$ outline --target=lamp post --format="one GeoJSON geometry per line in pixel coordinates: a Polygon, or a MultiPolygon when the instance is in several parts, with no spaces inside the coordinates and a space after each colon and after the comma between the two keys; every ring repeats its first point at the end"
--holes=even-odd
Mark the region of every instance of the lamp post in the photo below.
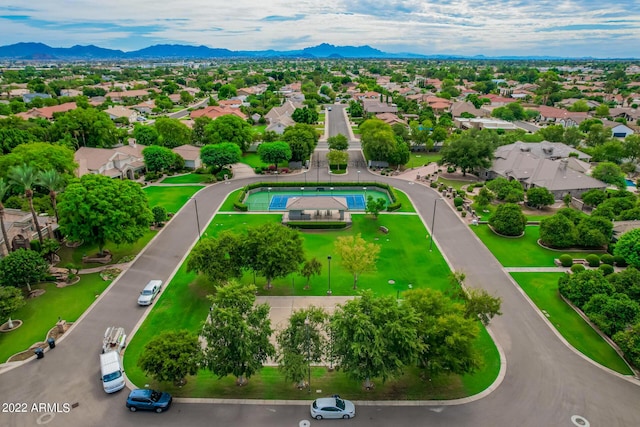
{"type": "Polygon", "coordinates": [[[435,218],[436,212],[437,201],[441,199],[442,198],[436,198],[434,201],[433,213],[431,227],[431,231],[430,242],[429,251],[431,252],[432,250],[434,235],[435,218]]]}
{"type": "Polygon", "coordinates": [[[198,239],[200,239],[201,235],[201,231],[199,221],[198,208],[197,204],[197,200],[194,198],[191,199],[194,201],[196,219],[198,235],[198,239]]]}
{"type": "Polygon", "coordinates": [[[308,393],[312,392],[311,391],[310,384],[311,375],[310,358],[310,332],[309,330],[310,326],[310,322],[308,316],[305,319],[304,323],[306,332],[307,361],[308,367],[308,393]]]}
{"type": "Polygon", "coordinates": [[[365,202],[366,204],[367,196],[367,187],[365,187],[367,186],[363,187],[364,192],[364,196],[365,202]]]}
{"type": "Polygon", "coordinates": [[[332,295],[331,287],[330,274],[331,257],[330,254],[327,258],[328,262],[328,288],[327,295],[332,295]]]}
{"type": "Polygon", "coordinates": [[[360,182],[360,175],[361,171],[359,169],[357,172],[358,181],[358,185],[360,182]]]}
{"type": "Polygon", "coordinates": [[[303,172],[305,180],[305,187],[307,184],[307,174],[308,170],[304,170],[303,172]]]}
{"type": "Polygon", "coordinates": [[[304,191],[305,187],[301,187],[301,194],[303,198],[304,196],[304,191]]]}
{"type": "Polygon", "coordinates": [[[333,196],[333,193],[334,187],[330,187],[330,195],[333,196]]]}
{"type": "Polygon", "coordinates": [[[267,208],[269,208],[266,210],[270,211],[270,206],[271,202],[270,191],[273,189],[270,187],[267,188],[268,194],[268,204],[267,208]]]}
{"type": "Polygon", "coordinates": [[[278,181],[278,171],[275,171],[274,173],[275,175],[276,185],[278,181]]]}

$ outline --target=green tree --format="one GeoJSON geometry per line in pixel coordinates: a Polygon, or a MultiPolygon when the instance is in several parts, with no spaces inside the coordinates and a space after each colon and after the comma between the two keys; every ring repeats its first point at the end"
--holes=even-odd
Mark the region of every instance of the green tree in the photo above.
{"type": "Polygon", "coordinates": [[[305,290],[310,288],[310,278],[315,275],[319,275],[321,271],[322,265],[320,261],[314,257],[313,258],[306,260],[303,265],[300,271],[301,275],[306,278],[305,290]]]}
{"type": "Polygon", "coordinates": [[[511,203],[506,203],[498,206],[496,210],[489,219],[489,223],[497,233],[507,236],[519,236],[523,234],[526,226],[527,220],[519,205],[511,203]]]}
{"type": "Polygon", "coordinates": [[[175,158],[177,154],[167,147],[157,146],[148,146],[142,150],[142,152],[147,170],[154,172],[163,172],[171,169],[175,162],[175,158]]]}
{"type": "Polygon", "coordinates": [[[629,265],[640,269],[640,229],[634,229],[629,231],[628,231],[621,235],[616,244],[614,250],[614,255],[622,257],[626,262],[629,265]]]}
{"type": "Polygon", "coordinates": [[[153,222],[158,226],[162,226],[163,224],[167,219],[167,213],[166,209],[162,206],[156,206],[152,208],[153,222]]]}
{"type": "Polygon", "coordinates": [[[200,151],[201,151],[200,155],[203,162],[217,172],[222,169],[222,167],[240,162],[242,156],[242,152],[239,146],[232,142],[226,142],[212,145],[212,144],[203,146],[200,151]]]}
{"type": "Polygon", "coordinates": [[[613,228],[613,225],[611,221],[604,216],[585,216],[576,227],[577,237],[577,242],[580,246],[587,247],[595,247],[599,248],[605,246],[611,240],[613,228]]]}
{"type": "Polygon", "coordinates": [[[413,309],[399,305],[395,298],[390,296],[374,297],[371,290],[363,291],[360,298],[347,301],[344,305],[337,307],[331,319],[331,329],[333,333],[333,346],[337,361],[337,369],[344,371],[347,376],[355,380],[364,381],[364,386],[368,389],[373,387],[372,379],[380,377],[383,383],[391,376],[402,373],[403,368],[414,363],[421,348],[417,333],[419,321],[413,309]]]}
{"type": "Polygon", "coordinates": [[[158,145],[159,136],[157,131],[155,127],[138,124],[136,124],[134,128],[133,135],[137,143],[145,146],[158,145]]]}
{"type": "Polygon", "coordinates": [[[140,369],[158,381],[171,381],[175,384],[181,386],[186,384],[186,375],[196,375],[198,371],[201,357],[201,347],[197,336],[185,330],[179,331],[162,331],[146,344],[137,364],[140,369]]]}
{"type": "Polygon", "coordinates": [[[389,157],[396,151],[396,142],[395,135],[390,125],[379,119],[369,119],[360,124],[361,138],[361,144],[365,155],[368,159],[376,161],[388,161],[389,157]]]}
{"type": "Polygon", "coordinates": [[[260,158],[264,163],[273,164],[278,168],[278,163],[282,161],[286,161],[290,160],[292,155],[290,146],[286,143],[281,141],[276,141],[278,142],[263,143],[258,146],[258,154],[260,158]]]}
{"type": "Polygon", "coordinates": [[[256,372],[261,368],[268,358],[275,356],[275,349],[269,340],[272,332],[268,303],[255,304],[255,286],[232,282],[224,287],[216,287],[216,292],[214,296],[208,296],[212,303],[209,318],[204,324],[202,330],[202,337],[207,341],[204,350],[203,365],[220,378],[231,374],[235,376],[237,385],[243,385],[256,372]]]}
{"type": "Polygon", "coordinates": [[[206,130],[207,126],[212,122],[212,119],[206,116],[201,116],[194,119],[194,123],[192,129],[191,138],[191,142],[193,145],[200,146],[207,144],[209,141],[206,139],[208,138],[206,130]]]}
{"type": "Polygon", "coordinates": [[[405,293],[405,305],[416,313],[419,319],[417,331],[420,344],[417,363],[418,367],[427,371],[431,377],[445,373],[464,374],[473,372],[482,365],[482,357],[475,344],[480,332],[477,320],[465,317],[463,306],[454,302],[438,291],[429,288],[412,290],[405,293]]]}
{"type": "Polygon", "coordinates": [[[353,117],[363,117],[364,113],[364,109],[361,103],[357,102],[358,101],[351,100],[349,103],[348,111],[352,118],[353,117]]]}
{"type": "Polygon", "coordinates": [[[636,366],[640,366],[640,321],[628,329],[617,332],[613,337],[614,342],[618,345],[630,362],[636,366]]]}
{"type": "Polygon", "coordinates": [[[558,288],[560,293],[567,298],[578,307],[582,309],[587,302],[595,295],[600,294],[611,295],[615,292],[613,287],[599,270],[583,270],[585,271],[575,272],[570,275],[563,275],[558,282],[558,288]]]}
{"type": "Polygon", "coordinates": [[[573,246],[577,240],[577,234],[574,223],[570,219],[563,215],[556,214],[556,215],[542,219],[540,223],[540,240],[546,245],[553,248],[565,248],[573,246]]]}
{"type": "Polygon", "coordinates": [[[315,108],[303,107],[305,108],[296,108],[292,114],[291,118],[297,123],[313,124],[318,122],[319,116],[315,108]]]}
{"type": "Polygon", "coordinates": [[[636,268],[632,267],[628,267],[616,273],[607,276],[607,280],[613,285],[616,293],[624,293],[630,296],[634,301],[640,301],[640,271],[636,268]]]}
{"type": "Polygon", "coordinates": [[[380,250],[380,246],[366,241],[358,234],[351,236],[342,236],[337,238],[334,244],[335,249],[341,259],[341,264],[343,268],[353,275],[354,280],[353,285],[353,289],[357,289],[357,283],[360,275],[368,272],[372,272],[376,270],[376,264],[380,250]]]}
{"type": "Polygon", "coordinates": [[[339,151],[347,150],[349,146],[348,138],[342,134],[337,134],[337,135],[329,137],[327,140],[330,150],[341,150],[339,151]]]}
{"type": "Polygon", "coordinates": [[[9,189],[9,184],[3,179],[5,178],[0,178],[0,227],[7,252],[8,255],[11,251],[11,248],[8,237],[4,220],[4,207],[3,200],[9,189]]]}
{"type": "Polygon", "coordinates": [[[192,250],[187,262],[187,272],[194,271],[205,275],[208,279],[217,284],[224,284],[229,280],[233,278],[240,278],[242,274],[243,261],[242,256],[242,242],[239,236],[230,231],[226,230],[219,233],[217,237],[210,237],[201,239],[192,250]]]}
{"type": "Polygon", "coordinates": [[[289,319],[288,326],[279,332],[276,339],[278,344],[277,359],[279,367],[285,378],[289,381],[297,383],[299,389],[305,388],[305,379],[308,375],[311,364],[319,364],[323,362],[327,346],[327,340],[323,332],[329,315],[320,307],[310,306],[306,308],[294,311],[289,319]]]}
{"type": "Polygon", "coordinates": [[[380,212],[386,208],[386,201],[382,198],[374,198],[370,194],[367,198],[366,209],[366,213],[373,215],[374,219],[377,219],[380,212]]]}
{"type": "Polygon", "coordinates": [[[584,137],[583,133],[576,127],[569,127],[564,129],[563,142],[569,146],[576,147],[580,144],[584,137]]]}
{"type": "Polygon", "coordinates": [[[524,200],[524,192],[522,184],[516,180],[510,180],[500,177],[487,182],[486,187],[495,194],[497,199],[500,200],[512,203],[524,200]]]}
{"type": "Polygon", "coordinates": [[[471,133],[465,132],[458,137],[452,140],[441,149],[441,159],[439,164],[451,166],[461,169],[464,176],[468,172],[472,172],[479,168],[488,168],[492,164],[494,148],[490,142],[476,139],[471,133]]]}
{"type": "Polygon", "coordinates": [[[9,171],[8,174],[9,181],[15,186],[22,190],[29,204],[34,226],[36,229],[40,243],[42,245],[43,238],[38,219],[33,204],[33,189],[37,182],[36,171],[30,166],[26,164],[12,167],[9,171]]]}
{"type": "Polygon", "coordinates": [[[242,249],[245,259],[244,266],[265,277],[267,282],[265,287],[269,290],[272,286],[272,280],[299,271],[300,265],[305,260],[303,243],[299,232],[282,225],[274,223],[268,223],[259,226],[251,227],[247,230],[247,235],[242,244],[242,249]]]}
{"type": "Polygon", "coordinates": [[[40,171],[36,177],[36,184],[44,188],[48,191],[55,217],[57,222],[59,218],[57,207],[57,198],[58,192],[62,190],[64,186],[64,181],[62,175],[54,169],[44,171],[40,171]]]}
{"type": "Polygon", "coordinates": [[[500,311],[502,301],[500,297],[495,297],[488,293],[485,289],[467,288],[465,295],[465,316],[472,319],[480,319],[485,326],[489,324],[491,320],[494,316],[503,314],[500,311]]]}
{"type": "Polygon", "coordinates": [[[555,197],[547,188],[543,187],[532,187],[527,190],[526,195],[527,205],[540,209],[543,207],[553,205],[555,202],[555,197]]]}
{"type": "Polygon", "coordinates": [[[155,121],[154,125],[158,135],[158,144],[168,148],[173,148],[188,144],[191,139],[191,129],[178,119],[164,117],[160,117],[155,121]]]}
{"type": "Polygon", "coordinates": [[[607,194],[604,190],[598,189],[592,189],[587,191],[581,195],[582,201],[588,206],[594,207],[599,205],[607,198],[607,194]]]}
{"type": "Polygon", "coordinates": [[[21,166],[25,164],[30,166],[37,171],[43,171],[53,169],[67,177],[73,176],[77,166],[74,160],[74,151],[61,145],[53,145],[48,143],[37,142],[18,146],[9,154],[4,156],[0,156],[0,177],[6,177],[8,172],[12,167],[21,166]]]}
{"type": "Polygon", "coordinates": [[[590,299],[584,306],[584,312],[598,327],[603,332],[609,336],[613,336],[618,332],[626,329],[637,321],[640,314],[640,306],[627,295],[622,293],[616,293],[612,295],[600,294],[593,295],[590,299]]]}
{"type": "Polygon", "coordinates": [[[13,312],[14,312],[26,304],[21,290],[16,287],[10,286],[0,286],[0,324],[1,324],[8,320],[13,312]]]}
{"type": "Polygon", "coordinates": [[[540,129],[537,133],[543,136],[546,141],[555,142],[564,142],[564,132],[565,128],[561,125],[550,125],[540,129]]]}
{"type": "Polygon", "coordinates": [[[281,139],[286,142],[291,148],[291,160],[296,161],[303,161],[309,158],[309,156],[316,146],[319,139],[319,137],[313,126],[301,123],[297,123],[293,126],[286,127],[281,139]]]}
{"type": "Polygon", "coordinates": [[[102,175],[88,174],[68,185],[58,205],[60,218],[60,230],[70,241],[83,241],[89,244],[97,244],[101,256],[107,241],[118,244],[135,242],[147,232],[154,217],[149,209],[146,196],[139,184],[128,180],[115,180],[102,175]]]}
{"type": "Polygon", "coordinates": [[[489,205],[495,198],[495,194],[483,186],[480,190],[478,194],[474,199],[475,203],[477,204],[478,208],[482,209],[489,205]]]}
{"type": "Polygon", "coordinates": [[[349,156],[346,151],[331,150],[331,148],[327,154],[327,158],[329,165],[333,166],[337,166],[338,170],[340,170],[340,165],[347,165],[348,160],[349,156]]]}
{"type": "Polygon", "coordinates": [[[94,108],[77,108],[57,116],[55,121],[51,129],[52,140],[60,140],[64,139],[65,135],[70,135],[75,142],[75,148],[80,147],[87,147],[108,148],[117,144],[120,140],[121,136],[119,131],[107,113],[98,110],[94,108]]]}
{"type": "Polygon", "coordinates": [[[32,250],[20,249],[10,253],[0,260],[0,282],[3,286],[26,287],[29,292],[31,292],[31,285],[39,282],[43,280],[48,271],[49,266],[39,253],[32,250]]]}
{"type": "Polygon", "coordinates": [[[253,131],[251,126],[248,122],[233,114],[226,114],[214,120],[206,125],[205,132],[207,143],[216,144],[224,142],[230,142],[239,146],[242,152],[246,152],[253,140],[253,131]]]}
{"type": "Polygon", "coordinates": [[[631,134],[626,137],[623,144],[625,157],[632,163],[639,159],[640,159],[640,135],[636,134],[631,134]]]}
{"type": "Polygon", "coordinates": [[[625,175],[621,170],[619,166],[614,163],[610,162],[604,162],[599,164],[593,169],[592,173],[592,177],[608,184],[614,185],[621,189],[626,188],[625,175]]]}

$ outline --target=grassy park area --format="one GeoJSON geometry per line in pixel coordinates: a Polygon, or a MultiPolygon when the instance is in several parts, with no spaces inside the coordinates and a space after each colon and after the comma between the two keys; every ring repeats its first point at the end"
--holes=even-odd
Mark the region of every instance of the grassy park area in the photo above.
{"type": "Polygon", "coordinates": [[[633,373],[622,359],[608,343],[567,304],[560,298],[558,290],[558,279],[563,273],[511,273],[511,275],[537,306],[548,318],[561,335],[577,350],[598,363],[624,375],[632,375],[633,373]]]}
{"type": "MultiPolygon", "coordinates": [[[[321,296],[326,294],[328,283],[328,255],[334,255],[331,267],[331,288],[334,296],[355,294],[352,276],[342,269],[333,245],[337,236],[360,233],[366,240],[381,245],[381,250],[376,272],[365,274],[358,281],[359,289],[372,289],[377,295],[392,295],[400,298],[407,289],[427,287],[445,291],[449,286],[449,268],[436,247],[433,252],[426,251],[429,236],[418,215],[382,215],[376,220],[366,214],[353,215],[353,227],[349,230],[302,233],[306,258],[317,257],[323,265],[321,274],[311,278],[310,289],[304,290],[306,280],[297,274],[274,280],[272,290],[264,290],[265,279],[259,276],[256,281],[259,295],[321,296]],[[379,231],[380,225],[389,228],[388,235],[379,231]],[[402,268],[398,268],[397,259],[403,259],[402,268]]],[[[323,367],[314,367],[311,380],[313,389],[323,389],[346,394],[355,399],[450,399],[471,395],[486,389],[496,378],[500,365],[496,347],[483,327],[477,346],[485,356],[486,365],[477,374],[461,376],[443,376],[426,382],[415,369],[410,369],[401,377],[393,379],[371,391],[363,391],[359,383],[347,379],[343,372],[329,371],[323,367]]],[[[135,364],[145,345],[160,329],[172,328],[197,331],[207,315],[210,303],[205,297],[214,291],[213,285],[201,276],[187,272],[183,264],[127,348],[125,363],[128,377],[135,383],[156,386],[135,364]]],[[[225,398],[308,399],[306,390],[300,391],[284,380],[276,367],[265,367],[244,387],[238,389],[232,377],[219,379],[207,371],[200,371],[197,377],[192,377],[184,387],[178,388],[162,383],[161,387],[179,396],[203,397],[212,396],[225,398]]],[[[268,222],[280,222],[280,214],[249,215],[232,212],[232,202],[238,196],[235,191],[227,199],[205,232],[204,236],[214,236],[225,229],[241,233],[248,227],[268,222]]],[[[246,273],[241,281],[252,284],[254,277],[246,273]]],[[[404,193],[403,205],[411,206],[404,193]]]]}
{"type": "Polygon", "coordinates": [[[175,213],[198,191],[204,187],[202,186],[148,186],[143,188],[143,190],[147,196],[150,208],[157,206],[162,206],[169,212],[175,213]]]}
{"type": "Polygon", "coordinates": [[[212,176],[211,174],[204,174],[190,173],[181,175],[166,177],[159,181],[163,184],[201,184],[209,182],[212,176]]]}
{"type": "Polygon", "coordinates": [[[76,284],[60,288],[56,287],[55,283],[43,283],[32,286],[32,289],[44,289],[45,293],[35,298],[27,300],[27,304],[12,314],[12,319],[20,319],[23,323],[21,327],[10,333],[0,334],[0,363],[5,362],[10,356],[28,349],[33,343],[45,341],[47,332],[56,325],[59,317],[68,322],[75,322],[106,288],[110,282],[102,279],[98,272],[86,275],[81,275],[81,280],[76,284]]]}
{"type": "Polygon", "coordinates": [[[413,153],[410,154],[410,158],[407,164],[405,164],[405,168],[410,168],[421,167],[426,165],[432,162],[436,162],[440,160],[441,156],[439,153],[431,153],[425,152],[413,153]]]}

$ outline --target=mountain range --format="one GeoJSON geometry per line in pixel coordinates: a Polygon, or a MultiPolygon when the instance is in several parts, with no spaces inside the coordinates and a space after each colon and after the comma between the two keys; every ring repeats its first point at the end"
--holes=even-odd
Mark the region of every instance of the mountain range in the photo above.
{"type": "MultiPolygon", "coordinates": [[[[409,53],[389,53],[367,46],[337,46],[325,43],[319,45],[298,50],[290,50],[234,51],[227,49],[175,44],[162,44],[150,46],[139,50],[125,52],[121,50],[107,49],[92,45],[83,46],[77,45],[67,48],[55,48],[42,43],[24,42],[0,47],[0,59],[21,60],[38,60],[42,61],[51,60],[69,61],[80,60],[96,61],[107,60],[124,60],[199,59],[232,58],[322,58],[330,59],[352,58],[443,59],[492,59],[480,55],[474,57],[455,55],[425,55],[409,53]]],[[[563,59],[559,57],[497,57],[493,59],[538,59],[542,60],[563,59]]]]}

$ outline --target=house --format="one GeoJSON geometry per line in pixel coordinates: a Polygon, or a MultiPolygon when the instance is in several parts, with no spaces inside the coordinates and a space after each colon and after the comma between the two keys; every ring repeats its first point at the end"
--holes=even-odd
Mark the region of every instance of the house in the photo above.
{"type": "Polygon", "coordinates": [[[273,107],[265,116],[265,118],[270,125],[278,121],[284,117],[291,117],[296,108],[304,108],[304,105],[300,103],[297,103],[291,100],[286,100],[281,106],[277,107],[273,107]]]}
{"type": "Polygon", "coordinates": [[[78,177],[82,176],[89,173],[99,174],[115,178],[121,178],[134,179],[136,173],[145,170],[144,158],[142,152],[145,146],[134,143],[119,147],[107,149],[101,148],[81,147],[74,153],[74,160],[79,166],[76,173],[78,177]]]}
{"type": "Polygon", "coordinates": [[[481,108],[476,108],[471,102],[461,101],[455,101],[451,106],[450,111],[453,117],[460,117],[464,113],[470,114],[476,117],[485,117],[489,116],[489,112],[481,108]]]}
{"type": "Polygon", "coordinates": [[[193,110],[190,114],[190,118],[194,119],[205,116],[210,118],[214,120],[222,116],[231,114],[239,117],[244,120],[248,117],[239,109],[226,106],[208,106],[201,109],[193,110]]]}
{"type": "Polygon", "coordinates": [[[492,166],[488,169],[481,171],[479,177],[489,180],[500,177],[521,182],[525,190],[536,187],[543,187],[550,191],[558,201],[568,194],[578,199],[584,192],[594,189],[599,189],[603,190],[607,188],[607,184],[571,168],[571,163],[568,158],[561,158],[553,159],[537,155],[520,144],[515,144],[499,147],[495,154],[492,166]]]}
{"type": "Polygon", "coordinates": [[[103,111],[108,114],[111,119],[114,120],[120,118],[126,118],[131,123],[135,122],[140,114],[135,110],[130,109],[126,107],[120,106],[113,106],[103,111]]]}
{"type": "Polygon", "coordinates": [[[155,108],[155,101],[153,100],[146,100],[148,101],[143,101],[131,107],[137,111],[141,114],[150,114],[152,113],[154,108],[155,108]]]}
{"type": "Polygon", "coordinates": [[[282,116],[272,120],[269,124],[265,130],[274,132],[280,135],[282,135],[287,127],[295,125],[295,121],[289,116],[282,116]]]}
{"type": "Polygon", "coordinates": [[[160,93],[160,90],[156,88],[151,88],[149,89],[143,89],[123,91],[115,91],[109,92],[104,96],[111,98],[112,101],[120,101],[126,98],[142,98],[150,96],[150,91],[155,91],[156,93],[160,93]]]}
{"type": "Polygon", "coordinates": [[[392,126],[396,124],[402,124],[400,125],[406,126],[407,124],[406,120],[400,119],[396,114],[387,112],[388,113],[380,113],[376,115],[376,119],[377,118],[392,126]]]}
{"type": "Polygon", "coordinates": [[[561,125],[564,127],[571,127],[578,126],[583,121],[589,118],[588,114],[585,112],[569,112],[568,110],[543,105],[531,108],[541,113],[538,120],[541,122],[551,123],[561,125]]]}
{"type": "Polygon", "coordinates": [[[498,147],[494,155],[496,156],[500,156],[505,152],[513,150],[519,150],[523,152],[529,152],[536,156],[536,157],[554,160],[564,158],[574,157],[584,162],[590,162],[591,156],[563,143],[545,141],[539,142],[528,142],[516,141],[515,143],[498,147]]]}
{"type": "Polygon", "coordinates": [[[634,130],[622,123],[608,120],[602,120],[603,126],[612,130],[612,137],[617,138],[625,138],[630,135],[634,134],[634,130]]]}
{"type": "Polygon", "coordinates": [[[363,99],[362,102],[365,113],[371,113],[375,114],[382,113],[394,113],[394,114],[398,112],[398,107],[392,104],[391,105],[380,101],[376,99],[363,99]]]}
{"type": "MultiPolygon", "coordinates": [[[[10,246],[13,250],[24,247],[23,242],[27,245],[30,241],[39,238],[36,230],[31,212],[26,212],[18,209],[4,208],[4,223],[10,246]]],[[[37,216],[37,221],[44,238],[54,238],[54,232],[59,227],[54,218],[43,214],[37,216]]],[[[0,233],[0,258],[7,255],[6,245],[2,233],[0,233]]]]}
{"type": "Polygon", "coordinates": [[[511,131],[519,129],[514,123],[498,119],[486,118],[467,118],[455,117],[454,120],[454,124],[459,128],[464,130],[473,128],[482,129],[487,129],[511,131]]]}
{"type": "Polygon", "coordinates": [[[185,167],[191,169],[197,169],[202,167],[202,163],[200,155],[201,148],[191,145],[182,145],[172,149],[173,152],[179,155],[184,159],[185,163],[185,167]]]}

